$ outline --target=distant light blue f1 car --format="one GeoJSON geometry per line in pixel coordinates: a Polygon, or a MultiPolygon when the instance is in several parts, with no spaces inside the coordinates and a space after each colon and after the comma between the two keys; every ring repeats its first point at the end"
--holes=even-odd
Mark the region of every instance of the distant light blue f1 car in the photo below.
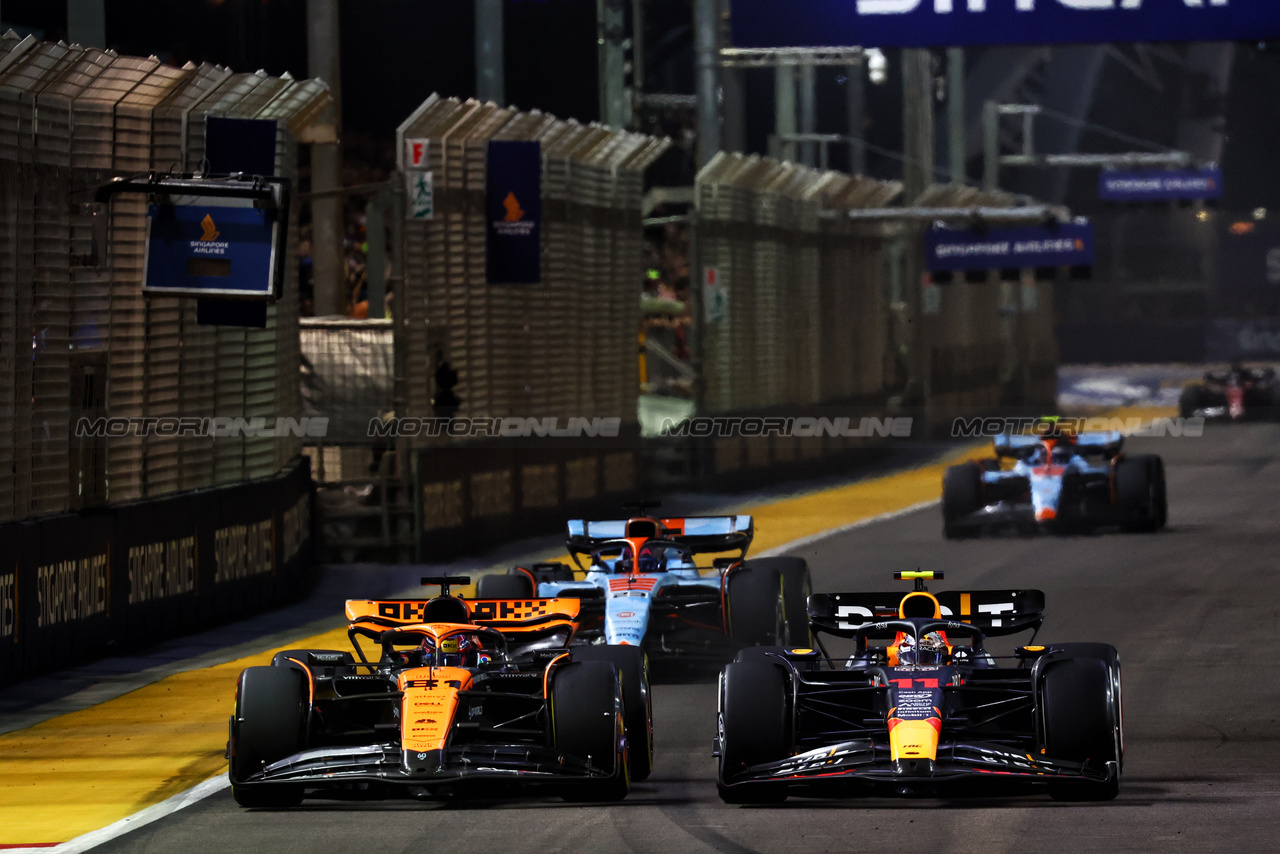
{"type": "Polygon", "coordinates": [[[1123,436],[1118,432],[1073,434],[1050,427],[1031,435],[997,435],[994,440],[995,458],[949,467],[944,476],[942,506],[946,538],[973,537],[991,528],[1010,527],[1066,532],[1102,526],[1117,526],[1126,531],[1156,531],[1167,523],[1167,501],[1163,462],[1159,456],[1123,454],[1123,436]]]}
{"type": "Polygon", "coordinates": [[[810,636],[805,604],[811,588],[805,559],[784,557],[745,560],[754,532],[751,516],[663,518],[641,515],[632,518],[601,521],[570,520],[567,545],[579,572],[564,563],[543,563],[481,578],[477,592],[480,599],[579,598],[583,601],[574,643],[642,646],[651,656],[710,661],[725,661],[743,647],[757,645],[808,645],[810,636]],[[737,556],[716,558],[708,565],[698,566],[696,555],[734,552],[737,556]]]}

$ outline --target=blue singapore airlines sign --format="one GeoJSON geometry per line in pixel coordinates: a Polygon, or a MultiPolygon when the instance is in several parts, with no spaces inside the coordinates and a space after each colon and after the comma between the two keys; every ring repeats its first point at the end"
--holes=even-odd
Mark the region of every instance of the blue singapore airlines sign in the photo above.
{"type": "Polygon", "coordinates": [[[792,47],[815,46],[913,47],[1027,44],[1241,40],[1256,41],[1280,39],[1280,0],[732,0],[733,40],[738,47],[792,47]]]}

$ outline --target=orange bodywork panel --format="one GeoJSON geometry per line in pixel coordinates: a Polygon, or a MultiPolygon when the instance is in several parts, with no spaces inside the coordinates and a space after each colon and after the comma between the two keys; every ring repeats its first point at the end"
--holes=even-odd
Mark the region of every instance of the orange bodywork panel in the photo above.
{"type": "Polygon", "coordinates": [[[401,714],[402,750],[424,752],[443,749],[447,744],[458,702],[458,692],[472,688],[472,674],[467,670],[459,668],[414,668],[401,673],[398,678],[398,689],[403,692],[401,714]]]}

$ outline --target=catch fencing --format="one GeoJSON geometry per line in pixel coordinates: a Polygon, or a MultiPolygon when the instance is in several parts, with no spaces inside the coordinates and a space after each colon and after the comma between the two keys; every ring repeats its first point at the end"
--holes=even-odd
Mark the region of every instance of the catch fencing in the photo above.
{"type": "Polygon", "coordinates": [[[152,58],[121,57],[113,52],[17,37],[11,30],[0,42],[0,521],[49,515],[106,503],[114,504],[271,476],[285,467],[302,449],[299,436],[222,438],[145,435],[145,427],[113,439],[76,437],[76,424],[84,418],[261,417],[269,424],[298,412],[297,262],[293,244],[289,245],[282,299],[269,307],[265,330],[197,325],[194,298],[144,298],[142,292],[147,200],[139,194],[117,196],[108,208],[108,242],[95,257],[91,208],[95,190],[116,176],[203,170],[205,117],[271,119],[277,122],[276,174],[297,179],[296,136],[330,100],[321,82],[241,72],[207,64],[169,67],[152,58]]]}

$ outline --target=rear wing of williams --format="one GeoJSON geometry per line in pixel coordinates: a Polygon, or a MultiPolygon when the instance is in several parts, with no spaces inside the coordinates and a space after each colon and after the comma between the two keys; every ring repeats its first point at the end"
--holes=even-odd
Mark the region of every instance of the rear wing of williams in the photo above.
{"type": "Polygon", "coordinates": [[[685,546],[693,553],[714,553],[741,551],[744,556],[754,536],[753,517],[745,515],[694,517],[658,519],[640,518],[598,521],[570,520],[567,526],[567,546],[573,554],[588,554],[597,546],[607,541],[630,537],[656,538],[675,542],[685,546]]]}
{"type": "Polygon", "coordinates": [[[572,598],[522,600],[348,600],[344,611],[349,622],[390,628],[434,622],[467,622],[501,631],[505,635],[542,631],[558,623],[575,624],[581,609],[581,600],[572,598]],[[467,619],[463,620],[461,614],[433,614],[441,602],[460,603],[468,610],[467,619]]]}
{"type": "MultiPolygon", "coordinates": [[[[1038,631],[1044,620],[1045,600],[1042,590],[1019,590],[951,591],[934,594],[940,607],[942,617],[975,626],[988,636],[1010,635],[1029,630],[1038,631]]],[[[897,619],[904,594],[900,591],[880,593],[855,593],[814,594],[809,597],[807,608],[812,629],[848,639],[853,637],[859,628],[868,623],[897,619]]]]}

